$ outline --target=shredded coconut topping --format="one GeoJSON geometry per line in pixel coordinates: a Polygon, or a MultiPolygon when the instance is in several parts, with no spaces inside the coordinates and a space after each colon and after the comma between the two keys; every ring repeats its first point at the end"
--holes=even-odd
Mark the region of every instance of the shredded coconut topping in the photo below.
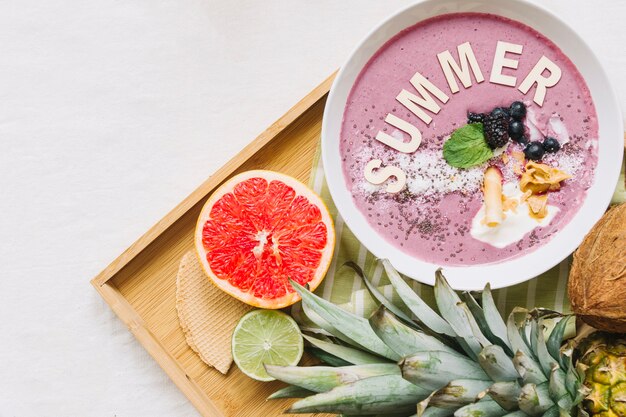
{"type": "MultiPolygon", "coordinates": [[[[482,184],[484,171],[487,165],[496,162],[501,171],[505,181],[519,181],[519,174],[513,169],[515,164],[520,165],[519,161],[509,156],[502,158],[495,157],[483,165],[467,169],[461,169],[450,166],[443,158],[440,150],[419,150],[413,154],[400,154],[394,155],[393,159],[383,164],[392,164],[401,168],[407,175],[407,190],[411,195],[425,197],[458,192],[469,194],[480,191],[482,184]]],[[[584,163],[584,159],[580,152],[571,153],[563,149],[553,154],[546,154],[542,162],[559,169],[573,176],[580,170],[584,163]]],[[[384,185],[373,185],[363,178],[354,185],[353,192],[363,193],[369,195],[384,189],[384,185]]],[[[359,156],[363,162],[373,158],[387,159],[385,155],[378,155],[369,148],[365,148],[359,156]]]]}
{"type": "Polygon", "coordinates": [[[575,153],[570,153],[564,152],[564,149],[553,154],[546,154],[544,157],[542,162],[546,163],[548,165],[558,168],[563,171],[570,175],[575,176],[575,175],[583,165],[584,160],[582,155],[579,152],[575,153]]]}

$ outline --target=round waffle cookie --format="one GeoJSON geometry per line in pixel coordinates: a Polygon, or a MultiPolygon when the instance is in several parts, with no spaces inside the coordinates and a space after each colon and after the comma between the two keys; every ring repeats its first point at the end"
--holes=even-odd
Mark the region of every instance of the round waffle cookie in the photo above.
{"type": "Polygon", "coordinates": [[[215,368],[223,374],[227,373],[233,361],[231,350],[231,335],[240,318],[252,308],[228,295],[212,284],[204,272],[194,252],[187,252],[180,261],[177,277],[176,306],[181,327],[185,335],[187,343],[200,357],[207,364],[215,368]]]}

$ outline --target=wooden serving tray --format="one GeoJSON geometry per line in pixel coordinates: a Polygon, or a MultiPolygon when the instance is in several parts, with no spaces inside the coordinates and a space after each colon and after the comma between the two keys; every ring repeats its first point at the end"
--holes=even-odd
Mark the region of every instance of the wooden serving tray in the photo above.
{"type": "Polygon", "coordinates": [[[267,397],[284,384],[278,382],[268,383],[257,382],[243,375],[234,364],[226,377],[205,364],[187,344],[176,312],[176,277],[180,258],[194,246],[193,235],[198,215],[205,201],[220,184],[237,173],[253,169],[268,169],[288,174],[306,183],[311,171],[312,161],[320,137],[322,116],[327,94],[335,75],[335,73],[318,86],[240,152],[148,231],[90,282],[145,348],[204,417],[279,416],[291,404],[286,400],[265,401],[267,397]]]}

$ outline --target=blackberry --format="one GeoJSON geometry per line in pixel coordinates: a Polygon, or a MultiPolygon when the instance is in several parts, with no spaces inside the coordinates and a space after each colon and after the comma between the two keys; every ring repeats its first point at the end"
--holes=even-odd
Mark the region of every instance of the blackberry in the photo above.
{"type": "Polygon", "coordinates": [[[483,125],[485,138],[488,145],[491,149],[502,147],[508,142],[509,138],[508,130],[509,124],[508,119],[508,115],[502,112],[497,112],[495,116],[493,111],[492,113],[484,118],[483,125]]]}
{"type": "Polygon", "coordinates": [[[483,123],[486,114],[469,112],[467,114],[468,124],[475,123],[483,123]]]}

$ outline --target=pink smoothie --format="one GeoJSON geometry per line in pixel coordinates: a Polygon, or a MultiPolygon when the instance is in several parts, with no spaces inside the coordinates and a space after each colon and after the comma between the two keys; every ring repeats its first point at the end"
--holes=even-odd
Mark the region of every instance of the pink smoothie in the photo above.
{"type": "MultiPolygon", "coordinates": [[[[444,15],[424,21],[398,34],[375,54],[361,72],[350,93],[344,113],[340,144],[345,179],[357,206],[375,230],[399,249],[417,258],[440,265],[472,265],[499,262],[539,248],[568,223],[580,207],[592,182],[597,158],[598,125],[596,112],[588,89],[578,70],[557,46],[535,30],[518,22],[489,14],[461,13],[444,15]],[[558,153],[546,155],[543,162],[574,175],[558,192],[550,193],[549,204],[561,209],[547,227],[537,227],[520,241],[500,249],[475,239],[470,234],[472,219],[483,203],[480,187],[485,166],[463,171],[447,165],[442,157],[442,147],[445,140],[453,131],[467,123],[467,112],[488,112],[496,106],[508,107],[514,101],[522,101],[528,104],[538,129],[548,135],[550,117],[566,127],[569,140],[558,153]],[[418,71],[451,98],[437,114],[428,113],[434,118],[428,126],[394,99],[402,89],[414,92],[409,80],[418,71]],[[478,84],[472,76],[472,86],[466,89],[459,81],[460,92],[452,94],[437,58],[438,53],[447,50],[458,60],[456,46],[469,41],[486,81],[478,84]],[[562,76],[557,85],[548,89],[543,106],[532,104],[534,87],[525,96],[517,88],[543,54],[561,68],[562,76]],[[420,129],[423,138],[420,147],[412,154],[403,154],[375,140],[377,132],[383,131],[407,141],[409,137],[384,121],[388,113],[394,114],[420,129]],[[407,186],[397,194],[386,193],[383,186],[370,185],[364,177],[364,166],[374,158],[381,159],[384,165],[401,166],[407,175],[407,186]],[[516,88],[489,82],[497,40],[523,45],[523,54],[511,56],[519,62],[518,70],[504,69],[503,74],[517,77],[516,88]]],[[[501,166],[507,180],[517,180],[506,166],[501,166]]],[[[506,152],[522,150],[521,146],[511,142],[506,152]]]]}

